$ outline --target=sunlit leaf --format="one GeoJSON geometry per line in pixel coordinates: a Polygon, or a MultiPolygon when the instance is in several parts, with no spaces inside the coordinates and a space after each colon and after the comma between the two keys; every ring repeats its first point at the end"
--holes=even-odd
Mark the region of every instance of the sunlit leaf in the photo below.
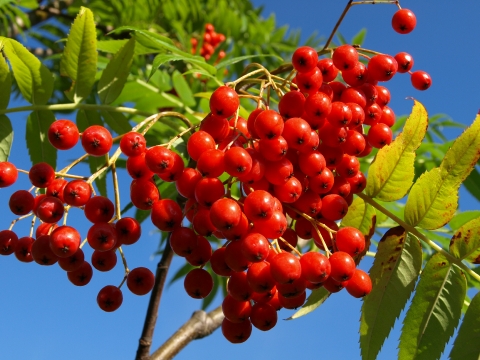
{"type": "Polygon", "coordinates": [[[109,104],[113,102],[121,93],[128,77],[132,63],[135,44],[135,38],[131,37],[128,41],[112,58],[103,72],[97,86],[99,98],[102,103],[109,104]]]}
{"type": "Polygon", "coordinates": [[[128,119],[121,113],[117,112],[101,111],[102,117],[107,125],[114,131],[119,135],[124,134],[130,131],[132,127],[129,123],[128,119]]]}
{"type": "Polygon", "coordinates": [[[60,64],[60,75],[69,77],[72,81],[71,88],[66,93],[69,98],[75,102],[79,102],[89,95],[95,81],[95,77],[97,70],[97,56],[96,31],[93,14],[89,9],[82,7],[79,13],[75,19],[70,30],[60,64]]]}
{"type": "Polygon", "coordinates": [[[411,295],[422,265],[422,251],[418,239],[408,233],[401,227],[395,227],[386,232],[379,243],[374,262],[370,272],[373,287],[371,293],[364,298],[361,314],[360,325],[360,346],[363,360],[376,358],[385,340],[388,336],[396,321],[411,295]]]}
{"type": "Polygon", "coordinates": [[[32,54],[22,45],[13,39],[0,38],[0,42],[3,42],[3,50],[9,61],[13,71],[13,75],[22,94],[27,101],[33,104],[40,105],[46,104],[52,95],[54,82],[53,77],[49,70],[32,54]]]}
{"type": "Polygon", "coordinates": [[[471,220],[458,229],[452,238],[450,244],[450,253],[456,257],[460,259],[466,259],[471,262],[478,264],[480,264],[480,217],[478,217],[472,220],[471,220]]]}
{"type": "Polygon", "coordinates": [[[428,115],[425,109],[421,103],[414,101],[412,112],[405,123],[403,130],[391,144],[386,146],[379,150],[368,171],[367,182],[367,186],[365,192],[368,196],[385,201],[394,201],[400,199],[405,196],[412,184],[415,174],[414,166],[415,156],[415,151],[420,145],[425,135],[428,124],[428,115]]]}
{"type": "Polygon", "coordinates": [[[173,85],[175,90],[182,101],[185,105],[190,107],[195,106],[196,102],[194,98],[189,85],[181,73],[177,71],[175,71],[172,76],[173,85]]]}
{"type": "Polygon", "coordinates": [[[478,115],[473,124],[462,133],[455,141],[450,149],[448,150],[444,159],[439,167],[423,174],[415,183],[411,189],[406,203],[405,212],[405,219],[407,223],[413,226],[418,226],[428,229],[436,229],[448,223],[454,215],[458,205],[458,189],[462,182],[470,173],[480,157],[480,115],[478,115]]]}
{"type": "Polygon", "coordinates": [[[461,317],[461,312],[466,293],[466,280],[462,271],[455,265],[451,263],[441,254],[437,253],[431,257],[423,270],[411,305],[405,317],[400,340],[398,358],[403,360],[416,359],[435,359],[439,358],[446,344],[453,333],[461,317]]]}
{"type": "Polygon", "coordinates": [[[360,198],[356,197],[350,206],[346,215],[342,220],[341,227],[351,226],[356,228],[360,230],[364,236],[369,236],[374,231],[375,225],[376,212],[375,208],[370,205],[366,203],[360,198]]]}
{"type": "Polygon", "coordinates": [[[458,229],[469,221],[474,219],[480,217],[480,210],[472,210],[474,211],[469,211],[461,212],[454,216],[450,222],[449,221],[449,225],[453,231],[458,229]]]}
{"type": "Polygon", "coordinates": [[[480,174],[477,168],[474,168],[473,170],[463,183],[465,187],[476,199],[480,201],[480,174]]]}

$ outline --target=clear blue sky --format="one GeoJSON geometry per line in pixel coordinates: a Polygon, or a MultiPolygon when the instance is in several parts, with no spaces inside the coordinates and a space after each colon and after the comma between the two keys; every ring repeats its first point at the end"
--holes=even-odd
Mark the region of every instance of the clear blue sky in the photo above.
{"type": "MultiPolygon", "coordinates": [[[[148,296],[138,297],[125,291],[123,305],[117,312],[108,314],[100,310],[96,303],[96,294],[103,285],[119,283],[123,270],[120,264],[109,274],[95,272],[91,283],[86,288],[78,288],[69,283],[64,272],[56,266],[50,267],[19,263],[14,256],[0,258],[0,305],[2,309],[0,320],[0,359],[16,360],[31,359],[133,359],[146,312],[148,296]]],[[[408,75],[398,74],[389,85],[392,95],[391,107],[398,114],[406,114],[411,110],[412,102],[404,99],[412,96],[423,102],[430,114],[444,113],[467,125],[473,120],[480,107],[480,73],[477,68],[480,57],[480,31],[478,26],[479,2],[470,0],[462,1],[423,1],[405,0],[400,3],[415,12],[418,21],[417,28],[410,35],[400,35],[391,30],[390,19],[396,9],[393,5],[355,6],[339,29],[348,40],[365,26],[368,30],[364,47],[394,55],[401,51],[409,52],[415,59],[415,68],[429,72],[433,80],[432,88],[425,92],[419,92],[411,87],[408,75]]],[[[233,345],[224,340],[219,330],[205,339],[191,343],[178,355],[177,359],[309,359],[314,358],[337,359],[359,359],[358,334],[361,300],[353,299],[344,291],[333,296],[313,314],[293,321],[282,321],[293,313],[282,310],[279,314],[279,322],[273,330],[264,333],[254,329],[251,338],[245,344],[233,345]]],[[[314,31],[327,37],[347,1],[307,0],[297,2],[282,0],[253,0],[256,5],[265,4],[264,16],[276,13],[277,24],[301,30],[303,40],[314,31]]],[[[161,306],[152,349],[158,346],[191,316],[201,303],[186,296],[181,281],[167,287],[161,306]]],[[[151,225],[146,225],[141,242],[125,249],[130,267],[145,266],[154,271],[159,257],[152,254],[157,250],[159,236],[151,225]]],[[[26,114],[22,113],[10,117],[17,131],[11,160],[24,168],[29,167],[23,139],[26,114]]],[[[399,320],[380,354],[379,359],[396,359],[396,348],[401,324],[399,320]]],[[[4,205],[0,228],[7,228],[13,217],[5,206],[13,189],[0,189],[0,203],[4,205]]],[[[463,209],[479,209],[479,202],[470,200],[467,193],[461,192],[461,205],[463,209]]],[[[28,177],[21,175],[15,188],[29,188],[28,177]]],[[[175,256],[170,274],[184,264],[184,259],[175,256]]],[[[368,271],[372,261],[366,258],[361,267],[368,271]]],[[[86,234],[88,223],[81,223],[82,234],[86,234]]],[[[66,163],[69,155],[62,155],[58,162],[66,163]]],[[[218,306],[222,300],[218,296],[211,308],[218,306]]],[[[19,233],[26,233],[26,229],[18,226],[19,233]]],[[[125,203],[129,200],[125,197],[121,199],[125,203]]]]}

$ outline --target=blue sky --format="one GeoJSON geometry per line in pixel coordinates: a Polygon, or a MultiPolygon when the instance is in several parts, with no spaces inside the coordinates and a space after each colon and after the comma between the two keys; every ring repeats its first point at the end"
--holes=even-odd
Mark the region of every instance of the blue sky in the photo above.
{"type": "MultiPolygon", "coordinates": [[[[134,356],[144,319],[149,296],[137,297],[125,291],[123,305],[117,312],[108,314],[100,310],[96,303],[96,294],[102,286],[120,283],[123,270],[120,264],[110,273],[104,274],[95,273],[91,283],[86,288],[78,288],[69,283],[65,273],[56,266],[46,267],[18,262],[14,256],[0,258],[0,285],[2,314],[0,320],[0,359],[130,359],[134,356]]],[[[470,0],[460,2],[446,1],[401,1],[402,7],[411,9],[417,16],[417,28],[409,35],[396,34],[391,28],[390,20],[397,7],[390,5],[375,5],[355,6],[347,16],[339,31],[349,40],[362,28],[368,28],[364,47],[393,55],[401,51],[409,52],[415,59],[415,69],[428,71],[433,79],[433,86],[426,92],[416,91],[410,84],[409,75],[398,74],[388,85],[392,94],[391,106],[397,115],[410,113],[412,102],[406,97],[414,97],[423,103],[430,114],[444,113],[465,124],[471,123],[480,108],[480,73],[477,69],[480,52],[480,31],[478,27],[479,2],[470,0]]],[[[279,322],[273,330],[264,333],[254,329],[251,338],[245,344],[233,345],[224,340],[219,330],[205,339],[191,343],[178,355],[177,359],[239,359],[294,358],[359,359],[358,332],[361,302],[343,291],[332,297],[314,313],[294,321],[282,321],[293,313],[282,310],[279,314],[279,322]]],[[[278,25],[289,24],[293,29],[302,29],[302,38],[306,39],[314,30],[327,37],[347,1],[307,0],[296,3],[290,0],[253,0],[255,5],[265,4],[264,16],[275,12],[278,25]]],[[[189,298],[184,291],[182,282],[177,282],[167,288],[162,300],[152,349],[157,347],[188,319],[200,305],[199,301],[189,298]]],[[[147,222],[141,242],[125,249],[130,268],[144,266],[154,271],[159,259],[154,255],[159,242],[159,235],[147,222]]],[[[19,167],[27,168],[23,129],[27,114],[20,113],[10,116],[16,130],[12,159],[19,167]]],[[[402,324],[398,320],[378,359],[391,359],[397,356],[396,346],[402,324]]],[[[14,188],[0,190],[0,200],[4,207],[0,228],[7,228],[13,217],[5,206],[14,188]]],[[[462,209],[478,209],[480,205],[462,190],[460,202],[462,209]]],[[[21,174],[15,189],[29,188],[28,178],[21,174]]],[[[175,256],[169,278],[184,263],[183,259],[175,256]]],[[[58,162],[65,165],[71,156],[63,153],[58,162]]],[[[372,262],[367,258],[360,266],[367,271],[372,262]]],[[[79,222],[83,236],[90,224],[79,222]]],[[[210,308],[217,307],[221,300],[219,295],[210,308]]],[[[19,233],[26,233],[26,228],[18,226],[19,233]]],[[[459,135],[457,131],[446,135],[452,136],[459,135]]],[[[121,199],[124,204],[128,201],[128,196],[121,199]]],[[[128,180],[124,179],[124,186],[128,186],[128,180]]],[[[69,216],[81,215],[79,211],[69,216]]]]}

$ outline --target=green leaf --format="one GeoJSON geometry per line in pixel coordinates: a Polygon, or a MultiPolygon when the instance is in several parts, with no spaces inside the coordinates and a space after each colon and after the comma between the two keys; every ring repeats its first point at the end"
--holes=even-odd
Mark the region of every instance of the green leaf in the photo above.
{"type": "Polygon", "coordinates": [[[90,93],[95,80],[95,76],[97,71],[97,56],[96,31],[93,14],[89,9],[82,7],[74,21],[67,39],[66,45],[60,61],[60,75],[69,77],[72,81],[72,86],[65,94],[76,103],[87,97],[90,93]]]}
{"type": "Polygon", "coordinates": [[[112,58],[103,72],[97,86],[98,90],[98,94],[101,102],[105,104],[110,104],[120,95],[127,80],[132,63],[136,38],[132,37],[128,41],[112,58]]]}
{"type": "Polygon", "coordinates": [[[367,184],[365,191],[368,196],[385,201],[395,201],[404,197],[407,193],[413,182],[415,174],[414,162],[415,160],[415,151],[420,145],[425,135],[428,124],[428,115],[425,109],[421,103],[414,101],[414,105],[411,114],[406,121],[403,131],[391,144],[386,146],[379,150],[368,171],[367,184]]]}
{"type": "Polygon", "coordinates": [[[216,68],[210,64],[206,63],[204,58],[200,56],[192,55],[188,53],[181,50],[171,43],[171,40],[167,41],[165,40],[166,38],[150,32],[142,30],[136,30],[137,40],[141,43],[146,46],[153,47],[165,51],[169,51],[174,54],[181,56],[183,61],[191,63],[191,64],[206,70],[211,74],[216,74],[216,68]]]}
{"type": "Polygon", "coordinates": [[[480,115],[478,115],[473,124],[462,133],[454,142],[452,146],[447,152],[440,166],[432,170],[421,175],[411,189],[405,208],[405,219],[407,223],[413,226],[419,226],[430,230],[439,228],[448,223],[454,215],[458,205],[458,190],[461,184],[473,169],[480,156],[480,115]]]}
{"type": "Polygon", "coordinates": [[[440,253],[435,253],[427,263],[422,273],[411,305],[405,317],[399,344],[399,359],[434,359],[439,358],[446,344],[453,333],[461,316],[461,312],[466,293],[466,280],[464,275],[458,267],[450,262],[440,253]]]}
{"type": "Polygon", "coordinates": [[[449,221],[449,225],[453,231],[458,229],[469,221],[478,217],[480,217],[480,210],[475,210],[473,211],[468,211],[462,212],[454,216],[450,222],[449,221]]]}
{"type": "Polygon", "coordinates": [[[452,348],[450,355],[450,360],[478,360],[480,356],[480,293],[477,293],[472,300],[467,310],[452,348]]]}
{"type": "MultiPolygon", "coordinates": [[[[102,51],[108,53],[117,53],[129,40],[123,39],[125,40],[101,40],[97,41],[97,50],[102,51]]],[[[159,52],[160,50],[152,48],[147,47],[137,42],[136,41],[134,49],[134,56],[150,54],[159,52]]]]}
{"type": "Polygon", "coordinates": [[[202,307],[201,305],[202,310],[206,310],[207,308],[213,301],[216,296],[219,289],[220,284],[222,277],[221,277],[214,273],[212,274],[212,271],[208,271],[212,276],[213,280],[213,287],[210,293],[202,301],[202,307]]]}
{"type": "Polygon", "coordinates": [[[51,165],[55,170],[56,166],[57,151],[49,142],[47,134],[50,126],[55,120],[53,112],[47,110],[43,111],[33,111],[28,117],[26,125],[26,143],[32,164],[36,164],[41,162],[45,162],[51,165]]]}
{"type": "Polygon", "coordinates": [[[14,77],[21,92],[25,99],[32,104],[41,105],[46,104],[52,94],[53,90],[54,80],[52,75],[46,66],[45,66],[32,54],[22,45],[13,39],[0,38],[0,43],[3,42],[3,50],[11,65],[14,77]]]}
{"type": "MultiPolygon", "coordinates": [[[[6,109],[9,103],[11,92],[11,87],[12,83],[11,74],[7,62],[0,51],[0,109],[6,109]]],[[[0,47],[1,49],[1,44],[0,47]]]]}
{"type": "Polygon", "coordinates": [[[0,117],[0,162],[7,161],[10,154],[14,135],[12,126],[10,121],[7,116],[2,114],[0,117]]]}
{"type": "Polygon", "coordinates": [[[479,171],[475,168],[473,170],[463,183],[463,184],[468,191],[478,200],[480,200],[480,175],[479,171]]]}
{"type": "Polygon", "coordinates": [[[471,262],[478,264],[480,263],[480,216],[463,225],[460,229],[458,229],[452,238],[450,244],[450,253],[461,260],[466,259],[471,262]]]}
{"type": "Polygon", "coordinates": [[[351,44],[360,45],[362,45],[365,39],[367,30],[365,29],[367,28],[362,28],[353,38],[351,42],[351,44]]]}
{"type": "Polygon", "coordinates": [[[182,101],[185,105],[191,107],[195,106],[196,102],[194,98],[189,85],[181,73],[175,70],[172,77],[173,86],[178,95],[182,101]]]}
{"type": "MultiPolygon", "coordinates": [[[[95,111],[84,110],[82,109],[77,112],[76,122],[79,129],[82,133],[87,127],[94,125],[103,125],[102,119],[101,119],[99,114],[95,111]]],[[[90,171],[93,174],[103,166],[106,162],[105,157],[101,156],[102,157],[89,156],[88,160],[90,171]]],[[[105,171],[95,179],[95,183],[99,192],[103,196],[107,196],[107,186],[106,181],[107,171],[105,171]]]]}
{"type": "Polygon", "coordinates": [[[376,215],[376,211],[374,207],[364,202],[362,198],[356,197],[350,206],[346,215],[342,220],[341,227],[351,226],[356,228],[360,230],[364,236],[371,236],[375,229],[376,215]]]}
{"type": "Polygon", "coordinates": [[[379,242],[376,256],[370,272],[373,287],[371,293],[364,298],[361,312],[360,327],[360,346],[363,360],[376,358],[385,340],[388,336],[402,310],[405,306],[413,290],[422,265],[422,251],[418,239],[405,231],[402,227],[398,226],[387,231],[379,242]]]}
{"type": "Polygon", "coordinates": [[[146,210],[136,209],[136,211],[134,217],[139,223],[141,223],[147,219],[150,215],[151,211],[150,210],[146,210]]]}
{"type": "Polygon", "coordinates": [[[285,320],[292,320],[298,318],[307,314],[315,310],[330,296],[330,292],[329,292],[323,287],[321,287],[312,291],[310,295],[304,305],[294,314],[290,317],[285,320]]]}
{"type": "Polygon", "coordinates": [[[215,68],[218,69],[225,67],[228,67],[239,62],[250,59],[258,57],[261,58],[268,57],[272,57],[277,59],[281,61],[284,61],[281,57],[274,54],[256,54],[254,55],[250,55],[240,56],[223,60],[219,62],[219,63],[215,65],[215,68]]]}
{"type": "Polygon", "coordinates": [[[114,131],[119,135],[124,134],[131,131],[132,127],[129,122],[127,118],[121,113],[117,112],[101,111],[102,117],[107,125],[114,131]]]}

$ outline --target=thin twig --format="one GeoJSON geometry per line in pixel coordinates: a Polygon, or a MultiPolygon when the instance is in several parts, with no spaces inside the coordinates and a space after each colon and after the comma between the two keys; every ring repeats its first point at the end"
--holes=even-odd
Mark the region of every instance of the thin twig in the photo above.
{"type": "Polygon", "coordinates": [[[165,242],[165,247],[160,262],[158,263],[155,278],[155,283],[151,293],[143,329],[136,355],[136,360],[150,360],[150,349],[154,331],[158,315],[158,311],[163,290],[166,278],[173,256],[173,251],[170,245],[169,236],[170,238],[170,233],[165,242]]]}

